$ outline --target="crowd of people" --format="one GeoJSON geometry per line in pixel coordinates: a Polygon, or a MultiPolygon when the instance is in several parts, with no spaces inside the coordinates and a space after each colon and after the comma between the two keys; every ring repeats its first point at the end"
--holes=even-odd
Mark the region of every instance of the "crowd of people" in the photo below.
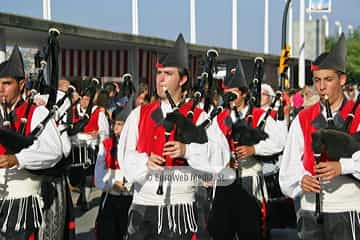
{"type": "Polygon", "coordinates": [[[131,74],[124,74],[122,81],[101,83],[96,78],[76,83],[66,79],[60,79],[57,86],[57,106],[47,109],[49,95],[35,93],[31,81],[26,81],[21,51],[16,46],[7,61],[0,64],[0,239],[75,239],[75,227],[71,191],[78,187],[80,194],[76,204],[83,211],[89,210],[89,189],[94,186],[102,191],[95,227],[96,239],[230,239],[271,239],[271,228],[277,225],[282,227],[297,222],[299,239],[360,239],[360,141],[358,136],[360,116],[357,106],[357,87],[346,83],[346,48],[343,35],[331,51],[322,54],[312,63],[313,86],[276,92],[269,84],[262,83],[256,97],[250,89],[249,83],[239,65],[229,66],[217,94],[210,99],[211,106],[207,113],[206,84],[194,90],[190,88],[188,48],[180,34],[171,50],[156,65],[156,93],[153,97],[145,82],[136,86],[131,74]],[[280,224],[271,222],[280,212],[274,211],[274,202],[286,205],[289,213],[280,224]],[[255,104],[255,98],[261,99],[259,106],[255,104]]]}

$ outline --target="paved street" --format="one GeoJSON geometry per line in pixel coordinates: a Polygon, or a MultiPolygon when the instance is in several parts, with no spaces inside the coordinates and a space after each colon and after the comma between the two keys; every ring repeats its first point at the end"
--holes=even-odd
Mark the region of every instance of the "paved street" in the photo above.
{"type": "Polygon", "coordinates": [[[80,210],[81,209],[76,206],[76,201],[79,195],[79,194],[76,190],[72,191],[72,197],[74,205],[75,210],[76,224],[76,230],[77,240],[95,240],[94,231],[94,226],[95,220],[98,210],[98,206],[100,201],[101,191],[98,190],[94,188],[92,188],[92,192],[90,194],[90,208],[89,210],[85,212],[80,210]]]}
{"type": "MultiPolygon", "coordinates": [[[[97,190],[98,189],[93,188],[90,194],[90,200],[91,198],[90,206],[90,210],[84,212],[79,209],[75,203],[79,194],[75,189],[72,193],[72,196],[75,209],[76,223],[76,228],[77,240],[95,240],[94,233],[94,224],[95,220],[98,210],[99,200],[100,202],[101,191],[97,190]]],[[[297,240],[296,233],[295,229],[274,229],[271,231],[272,235],[272,240],[297,240]]]]}

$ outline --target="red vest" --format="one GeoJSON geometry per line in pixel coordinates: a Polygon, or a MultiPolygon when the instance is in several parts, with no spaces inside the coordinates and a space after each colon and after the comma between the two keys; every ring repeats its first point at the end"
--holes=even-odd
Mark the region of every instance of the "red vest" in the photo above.
{"type": "MultiPolygon", "coordinates": [[[[24,101],[23,103],[16,107],[14,111],[16,115],[16,120],[13,122],[11,122],[11,128],[15,131],[17,132],[19,130],[21,123],[21,118],[24,117],[28,104],[28,103],[24,101]]],[[[31,122],[34,110],[35,110],[36,106],[34,105],[33,104],[30,108],[29,114],[27,117],[27,122],[25,128],[25,135],[29,135],[31,132],[31,122]]],[[[6,152],[5,148],[1,145],[0,146],[0,155],[2,154],[6,154],[6,152]]]]}
{"type": "MultiPolygon", "coordinates": [[[[87,124],[85,125],[83,133],[87,133],[95,131],[96,132],[99,130],[98,121],[100,110],[99,106],[98,108],[97,106],[96,109],[91,113],[90,118],[87,124]]],[[[80,117],[78,113],[77,114],[77,110],[76,105],[73,109],[73,113],[72,115],[73,117],[72,122],[75,123],[79,121],[80,119],[80,117]]]]}
{"type": "Polygon", "coordinates": [[[276,120],[277,110],[273,110],[270,112],[270,116],[275,120],[276,120]]]}
{"type": "MultiPolygon", "coordinates": [[[[235,148],[233,141],[231,137],[232,131],[231,125],[227,124],[227,120],[225,119],[230,118],[231,118],[230,113],[231,115],[231,111],[228,109],[226,109],[220,113],[217,117],[217,119],[218,125],[224,135],[227,139],[230,146],[231,150],[234,150],[234,146],[235,148]]],[[[265,111],[259,108],[253,108],[252,113],[253,118],[252,121],[252,127],[255,128],[257,127],[259,120],[261,116],[264,112],[265,111]]],[[[229,119],[230,122],[231,119],[229,119]]]]}
{"type": "MultiPolygon", "coordinates": [[[[137,143],[136,150],[141,153],[146,153],[149,155],[152,153],[162,156],[163,152],[163,148],[165,143],[165,131],[164,127],[160,124],[156,123],[152,117],[152,114],[158,109],[160,109],[160,101],[157,101],[141,106],[140,112],[140,116],[138,128],[139,136],[137,143]]],[[[165,157],[166,161],[165,166],[182,166],[187,164],[185,159],[179,158],[173,159],[169,157],[165,157]]],[[[184,117],[190,109],[192,105],[192,100],[180,106],[179,111],[184,117]]],[[[195,124],[199,117],[202,112],[202,110],[196,107],[194,111],[193,123],[195,124]]],[[[169,141],[174,141],[175,131],[176,126],[171,132],[169,139],[169,141]]]]}
{"type": "Polygon", "coordinates": [[[114,146],[114,140],[111,136],[103,141],[105,156],[105,165],[106,169],[120,169],[117,158],[117,156],[113,156],[112,154],[112,150],[114,146]]]}
{"type": "MultiPolygon", "coordinates": [[[[312,148],[312,138],[311,134],[318,130],[311,124],[320,113],[320,104],[319,102],[303,110],[299,114],[299,120],[302,131],[304,138],[304,152],[302,157],[303,161],[304,168],[309,172],[314,175],[314,163],[315,165],[314,154],[312,148]]],[[[338,114],[344,119],[346,119],[348,114],[351,110],[354,104],[354,101],[347,101],[343,107],[340,110],[338,114]]],[[[359,107],[355,113],[355,117],[352,122],[350,126],[349,133],[355,133],[360,120],[359,107]]]]}

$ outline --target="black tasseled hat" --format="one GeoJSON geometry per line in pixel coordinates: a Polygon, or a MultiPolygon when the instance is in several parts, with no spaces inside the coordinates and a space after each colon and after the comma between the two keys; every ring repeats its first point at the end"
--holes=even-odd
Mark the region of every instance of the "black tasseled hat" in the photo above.
{"type": "Polygon", "coordinates": [[[8,77],[12,77],[18,79],[23,79],[25,78],[24,65],[22,55],[18,47],[19,46],[14,46],[12,53],[8,60],[0,64],[0,78],[8,77]]]}
{"type": "Polygon", "coordinates": [[[338,41],[333,49],[329,52],[322,53],[322,54],[318,56],[312,64],[311,66],[311,70],[314,71],[322,69],[332,69],[345,73],[346,69],[346,51],[345,38],[344,33],[342,33],[338,41]]]}
{"type": "Polygon", "coordinates": [[[189,68],[189,64],[188,62],[189,60],[188,49],[182,34],[180,33],[178,36],[174,46],[166,56],[159,60],[159,61],[156,65],[157,68],[162,67],[175,67],[187,69],[189,68]]]}
{"type": "Polygon", "coordinates": [[[242,70],[240,64],[242,63],[238,63],[236,64],[229,64],[227,67],[226,75],[224,79],[224,88],[248,88],[248,84],[245,76],[243,71],[242,70]]]}

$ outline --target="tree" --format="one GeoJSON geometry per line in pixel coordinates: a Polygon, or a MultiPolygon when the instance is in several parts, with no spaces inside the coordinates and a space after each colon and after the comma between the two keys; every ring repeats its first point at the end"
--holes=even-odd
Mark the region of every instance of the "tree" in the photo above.
{"type": "MultiPolygon", "coordinates": [[[[354,31],[352,35],[346,37],[347,55],[347,62],[346,71],[349,83],[355,83],[360,84],[360,34],[360,30],[358,27],[358,29],[354,31]]],[[[333,48],[336,42],[337,42],[337,38],[329,38],[326,42],[326,51],[328,51],[333,48]]]]}

